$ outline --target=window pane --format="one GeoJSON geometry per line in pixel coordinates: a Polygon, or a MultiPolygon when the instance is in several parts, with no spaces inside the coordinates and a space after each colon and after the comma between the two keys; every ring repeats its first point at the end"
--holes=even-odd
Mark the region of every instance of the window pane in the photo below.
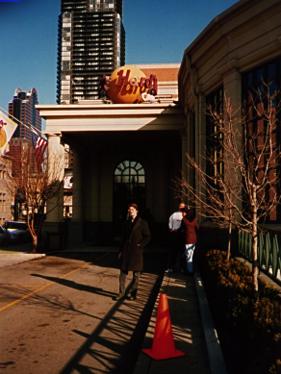
{"type": "Polygon", "coordinates": [[[119,184],[120,183],[127,184],[129,185],[129,189],[135,188],[138,184],[144,185],[145,183],[145,172],[143,166],[138,162],[133,160],[133,161],[129,160],[125,160],[119,164],[116,168],[114,172],[114,182],[119,184]]]}
{"type": "Polygon", "coordinates": [[[122,183],[128,184],[129,182],[129,176],[127,176],[123,175],[122,178],[122,183]]]}

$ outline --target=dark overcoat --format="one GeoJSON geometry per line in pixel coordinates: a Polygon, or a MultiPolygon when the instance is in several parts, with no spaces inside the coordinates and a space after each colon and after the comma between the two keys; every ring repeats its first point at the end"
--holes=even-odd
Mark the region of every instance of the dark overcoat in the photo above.
{"type": "Polygon", "coordinates": [[[145,220],[137,216],[134,221],[135,222],[126,221],[124,228],[122,244],[120,250],[121,254],[120,258],[121,262],[120,266],[121,270],[125,272],[130,271],[142,271],[143,267],[143,250],[145,246],[149,243],[151,236],[148,224],[145,220]]]}

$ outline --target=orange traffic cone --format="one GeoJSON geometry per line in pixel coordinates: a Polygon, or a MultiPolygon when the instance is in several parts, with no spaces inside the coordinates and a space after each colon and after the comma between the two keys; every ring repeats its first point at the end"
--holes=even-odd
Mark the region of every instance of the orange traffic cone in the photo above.
{"type": "Polygon", "coordinates": [[[155,360],[160,360],[173,358],[178,357],[185,355],[185,353],[175,348],[172,331],[169,308],[167,296],[166,294],[160,294],[160,298],[158,307],[157,312],[157,316],[154,335],[152,347],[151,349],[143,349],[144,354],[145,353],[155,360]]]}

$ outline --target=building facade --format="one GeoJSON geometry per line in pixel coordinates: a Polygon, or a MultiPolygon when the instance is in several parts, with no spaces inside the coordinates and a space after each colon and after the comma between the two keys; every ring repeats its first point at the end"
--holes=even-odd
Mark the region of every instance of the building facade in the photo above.
{"type": "MultiPolygon", "coordinates": [[[[73,198],[71,228],[68,232],[69,240],[73,245],[77,239],[95,244],[113,244],[118,239],[120,223],[125,216],[128,201],[137,200],[140,204],[142,212],[150,221],[154,239],[159,243],[166,243],[167,223],[169,215],[176,207],[178,203],[173,183],[182,176],[192,182],[199,192],[203,185],[195,178],[193,169],[186,166],[186,154],[191,155],[204,168],[208,167],[205,163],[206,150],[210,148],[218,162],[215,170],[220,170],[220,153],[209,140],[214,128],[207,115],[207,108],[209,104],[219,112],[223,106],[224,96],[230,98],[238,119],[242,119],[242,112],[249,92],[257,90],[265,80],[272,90],[280,90],[281,28],[281,4],[279,0],[244,0],[238,2],[213,20],[184,52],[181,65],[173,69],[169,66],[140,66],[149,75],[150,71],[158,77],[159,95],[153,103],[127,104],[115,104],[94,102],[66,105],[40,105],[38,109],[46,122],[46,131],[49,141],[49,155],[56,153],[63,153],[62,143],[69,144],[73,152],[73,198]],[[177,89],[177,82],[179,98],[175,93],[177,89]]],[[[63,204],[57,200],[56,208],[47,213],[47,229],[56,232],[63,219],[63,204]]],[[[280,204],[268,220],[273,223],[280,223],[280,204]]],[[[281,138],[280,132],[275,135],[276,145],[280,145],[281,138]]],[[[280,179],[274,188],[280,193],[280,179]]],[[[276,173],[280,171],[280,165],[277,165],[276,173]]]]}
{"type": "MultiPolygon", "coordinates": [[[[167,231],[167,219],[178,203],[174,196],[173,182],[179,175],[182,167],[181,136],[183,121],[182,111],[177,104],[177,79],[179,64],[140,65],[148,78],[152,74],[157,74],[158,82],[158,94],[153,103],[129,104],[119,104],[103,103],[98,100],[86,103],[61,105],[42,105],[38,107],[41,115],[46,121],[46,134],[48,138],[48,157],[57,153],[63,155],[63,144],[68,144],[73,152],[72,217],[67,223],[70,228],[67,235],[72,244],[79,239],[90,243],[111,245],[117,241],[120,234],[120,225],[126,216],[128,202],[138,201],[141,212],[150,222],[153,227],[154,240],[165,242],[167,231]]],[[[47,230],[57,230],[58,222],[63,222],[63,209],[62,201],[56,201],[56,208],[47,214],[47,230]]]]}
{"type": "Polygon", "coordinates": [[[32,135],[31,126],[41,132],[41,118],[38,111],[35,107],[38,103],[38,96],[37,92],[35,88],[26,91],[18,88],[15,91],[13,98],[8,105],[8,111],[14,121],[19,120],[17,128],[12,138],[20,138],[32,141],[32,135]]]}
{"type": "Polygon", "coordinates": [[[29,90],[24,90],[17,88],[12,100],[8,103],[8,111],[10,116],[18,125],[9,143],[8,155],[12,161],[12,175],[15,176],[19,175],[21,168],[22,157],[27,148],[33,149],[35,136],[37,137],[41,132],[42,128],[42,121],[39,112],[35,107],[38,103],[38,97],[37,90],[33,88],[29,90]]]}
{"type": "Polygon", "coordinates": [[[12,163],[10,159],[6,156],[1,156],[0,161],[0,226],[7,220],[12,220],[14,199],[14,192],[11,178],[12,168],[12,163]]]}
{"type": "Polygon", "coordinates": [[[97,99],[100,94],[100,82],[103,76],[110,75],[114,69],[125,63],[125,33],[122,22],[122,0],[61,0],[61,14],[59,20],[58,72],[57,83],[57,102],[63,104],[76,103],[83,100],[90,100],[97,99]]]}
{"type": "MultiPolygon", "coordinates": [[[[263,134],[256,135],[257,143],[265,138],[265,123],[256,110],[256,117],[251,112],[250,99],[254,102],[257,109],[267,101],[266,92],[275,96],[280,103],[281,81],[281,6],[280,0],[260,0],[255,2],[245,0],[238,2],[214,19],[185,51],[179,74],[179,99],[185,113],[185,152],[192,156],[202,168],[215,177],[215,173],[223,173],[223,162],[221,150],[215,146],[216,128],[208,113],[210,107],[217,113],[224,114],[225,99],[230,100],[233,110],[235,122],[241,122],[246,121],[254,132],[263,127],[263,134]],[[211,156],[211,162],[206,161],[206,155],[211,156]]],[[[281,144],[280,113],[276,108],[276,119],[277,127],[273,131],[273,141],[276,151],[281,144]]],[[[202,187],[201,181],[194,178],[194,171],[185,163],[183,171],[186,179],[193,182],[198,192],[202,187]]],[[[278,204],[266,217],[267,222],[276,223],[281,222],[281,208],[278,204]]],[[[273,189],[280,197],[281,190],[280,177],[264,197],[269,200],[273,189]]],[[[281,167],[280,163],[272,167],[272,176],[280,175],[281,167]]],[[[246,144],[245,153],[250,151],[246,144]]]]}

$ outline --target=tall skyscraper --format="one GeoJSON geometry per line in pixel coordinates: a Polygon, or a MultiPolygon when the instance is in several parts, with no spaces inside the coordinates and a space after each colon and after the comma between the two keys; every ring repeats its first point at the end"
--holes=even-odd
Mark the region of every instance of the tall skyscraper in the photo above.
{"type": "Polygon", "coordinates": [[[90,100],[99,98],[100,82],[101,78],[105,75],[110,75],[115,68],[125,63],[125,33],[122,22],[122,0],[61,0],[61,12],[59,20],[58,70],[57,85],[57,102],[63,104],[75,103],[84,100],[90,100]]]}
{"type": "Polygon", "coordinates": [[[12,172],[13,176],[19,175],[21,171],[22,160],[24,156],[24,152],[28,149],[32,149],[33,141],[33,136],[32,134],[41,132],[41,118],[38,111],[35,107],[38,102],[37,92],[35,88],[25,91],[18,88],[15,91],[13,98],[8,105],[8,111],[14,121],[18,123],[18,127],[14,133],[12,138],[9,143],[9,149],[7,154],[12,161],[12,172]],[[32,127],[38,130],[32,131],[32,127]]]}
{"type": "Polygon", "coordinates": [[[38,97],[36,89],[32,88],[31,90],[25,91],[18,88],[15,91],[13,98],[8,105],[8,111],[10,115],[12,115],[13,119],[17,118],[20,122],[12,138],[20,138],[28,140],[32,140],[31,126],[35,128],[40,132],[41,130],[41,118],[38,111],[35,107],[36,104],[38,104],[38,97]]]}

